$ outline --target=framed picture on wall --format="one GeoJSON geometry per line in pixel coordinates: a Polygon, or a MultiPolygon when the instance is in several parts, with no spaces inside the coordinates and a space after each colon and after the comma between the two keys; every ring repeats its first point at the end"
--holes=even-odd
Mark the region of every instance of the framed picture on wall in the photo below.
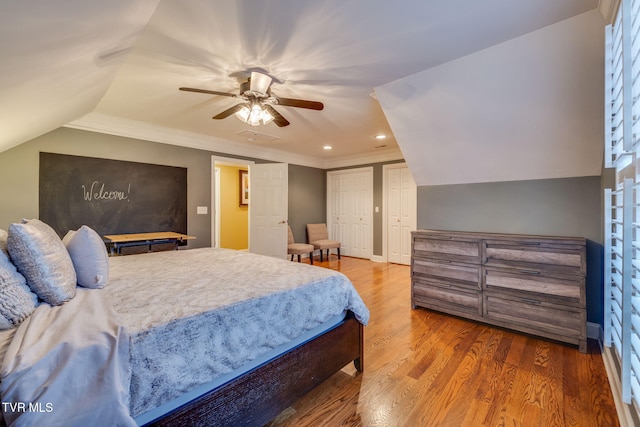
{"type": "Polygon", "coordinates": [[[244,170],[239,170],[239,186],[240,190],[239,199],[239,206],[247,206],[249,202],[249,180],[248,171],[244,170]]]}

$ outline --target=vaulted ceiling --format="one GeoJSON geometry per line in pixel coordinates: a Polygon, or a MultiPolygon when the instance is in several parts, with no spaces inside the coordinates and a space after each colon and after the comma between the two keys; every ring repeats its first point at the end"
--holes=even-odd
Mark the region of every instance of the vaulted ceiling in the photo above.
{"type": "MultiPolygon", "coordinates": [[[[440,138],[433,130],[448,120],[431,102],[446,102],[445,96],[407,97],[408,86],[422,93],[429,87],[438,87],[438,73],[447,73],[446,65],[470,56],[599,8],[599,0],[422,0],[351,0],[108,0],[21,0],[0,3],[0,152],[64,125],[244,155],[287,158],[302,164],[321,167],[337,166],[361,159],[381,160],[405,157],[416,172],[424,168],[410,154],[423,155],[415,138],[440,138]],[[306,99],[323,102],[326,109],[317,111],[280,106],[276,109],[292,123],[281,129],[274,124],[253,128],[232,117],[217,121],[210,118],[238,102],[234,98],[178,91],[183,86],[234,93],[252,70],[264,71],[275,79],[271,90],[281,97],[306,99]],[[431,119],[409,111],[429,112],[431,119]],[[388,136],[382,142],[374,137],[380,133],[388,136]]],[[[421,182],[432,179],[432,174],[418,172],[421,182]]],[[[470,177],[469,182],[485,179],[470,177]]]]}

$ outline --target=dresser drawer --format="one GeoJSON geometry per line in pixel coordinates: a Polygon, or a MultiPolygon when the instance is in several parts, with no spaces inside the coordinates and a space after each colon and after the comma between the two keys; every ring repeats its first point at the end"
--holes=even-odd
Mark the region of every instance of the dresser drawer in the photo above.
{"type": "Polygon", "coordinates": [[[455,263],[444,260],[435,260],[419,258],[412,259],[412,272],[413,276],[428,279],[434,279],[440,281],[444,281],[463,286],[479,290],[481,281],[481,265],[455,263]]]}
{"type": "Polygon", "coordinates": [[[481,240],[477,239],[446,235],[447,234],[415,234],[413,240],[413,247],[412,249],[414,257],[422,257],[452,261],[480,264],[481,258],[481,240]]]}
{"type": "Polygon", "coordinates": [[[480,290],[474,290],[445,283],[431,282],[427,280],[417,279],[414,278],[412,285],[412,295],[413,305],[425,307],[453,314],[475,318],[479,318],[482,314],[482,295],[480,290]]]}
{"type": "Polygon", "coordinates": [[[569,305],[577,307],[584,307],[586,303],[585,288],[585,277],[552,276],[543,274],[540,270],[533,270],[498,268],[485,267],[483,271],[483,278],[482,283],[483,289],[486,293],[496,295],[512,295],[516,297],[528,298],[535,301],[539,300],[557,304],[569,305]]]}
{"type": "Polygon", "coordinates": [[[586,340],[586,309],[559,306],[540,301],[523,298],[500,297],[484,294],[483,310],[486,318],[499,324],[524,332],[546,336],[550,338],[577,343],[581,340],[586,340]]]}
{"type": "Polygon", "coordinates": [[[529,238],[518,240],[483,240],[482,249],[483,264],[487,266],[503,266],[535,271],[544,274],[552,274],[570,276],[584,276],[586,272],[586,247],[584,241],[567,239],[556,242],[543,239],[536,239],[529,238]]]}

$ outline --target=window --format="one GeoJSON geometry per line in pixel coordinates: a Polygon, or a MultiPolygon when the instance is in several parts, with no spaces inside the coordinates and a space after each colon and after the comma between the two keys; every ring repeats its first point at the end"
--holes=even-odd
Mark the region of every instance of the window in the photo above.
{"type": "Polygon", "coordinates": [[[623,0],[614,23],[606,27],[605,88],[605,165],[616,169],[616,189],[605,189],[605,345],[611,348],[619,363],[623,402],[634,405],[636,413],[640,414],[640,208],[640,168],[638,163],[640,143],[640,87],[640,0],[623,0]]]}

